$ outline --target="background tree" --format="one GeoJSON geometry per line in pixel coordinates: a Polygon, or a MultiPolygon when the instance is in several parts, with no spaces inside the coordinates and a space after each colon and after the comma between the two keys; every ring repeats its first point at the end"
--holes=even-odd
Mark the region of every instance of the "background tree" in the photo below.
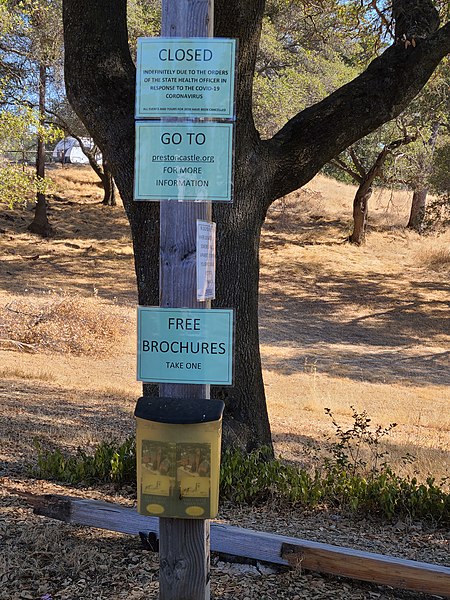
{"type": "Polygon", "coordinates": [[[36,140],[36,131],[44,140],[51,142],[62,133],[58,128],[45,126],[42,129],[38,114],[31,108],[20,106],[11,106],[7,109],[0,110],[0,203],[5,204],[11,208],[15,205],[30,202],[35,198],[37,193],[46,194],[51,185],[50,179],[37,177],[35,172],[31,171],[27,164],[30,153],[35,156],[36,140]]]}
{"type": "MultiPolygon", "coordinates": [[[[116,189],[112,172],[106,159],[99,160],[100,149],[94,139],[94,146],[89,147],[84,143],[83,138],[91,136],[70,105],[65,94],[65,88],[62,84],[58,90],[60,98],[52,100],[51,110],[47,111],[54,122],[58,126],[68,135],[74,137],[78,142],[82,151],[87,158],[91,167],[100,179],[104,192],[102,204],[110,206],[117,206],[116,189]]],[[[158,35],[160,30],[161,8],[161,0],[129,0],[127,7],[127,18],[129,45],[134,52],[134,59],[138,37],[149,37],[158,35]]],[[[61,72],[60,81],[63,82],[63,76],[61,72]]]]}
{"type": "Polygon", "coordinates": [[[402,159],[396,162],[387,174],[386,178],[393,185],[400,185],[412,191],[411,207],[407,227],[421,233],[423,229],[427,206],[427,198],[430,185],[430,177],[434,171],[435,151],[439,146],[444,135],[449,118],[450,101],[449,96],[449,62],[447,56],[441,63],[419,95],[412,102],[402,116],[402,121],[411,129],[415,129],[418,133],[417,138],[402,155],[402,159]]]}
{"type": "Polygon", "coordinates": [[[353,203],[353,230],[348,239],[352,244],[361,245],[365,240],[369,202],[373,192],[373,187],[376,180],[386,182],[384,170],[387,159],[396,154],[399,148],[414,141],[417,136],[409,134],[405,125],[399,119],[396,126],[390,122],[387,127],[383,127],[350,147],[330,162],[330,166],[348,175],[358,186],[353,203]],[[400,134],[402,136],[390,142],[385,140],[400,134]]]}
{"type": "MultiPolygon", "coordinates": [[[[441,60],[450,50],[450,23],[439,30],[424,21],[423,29],[415,31],[415,44],[394,43],[372,62],[360,75],[319,102],[306,108],[294,116],[268,140],[262,140],[255,126],[252,108],[253,78],[265,5],[264,0],[215,0],[215,34],[219,37],[233,37],[239,40],[237,77],[236,130],[234,201],[232,205],[214,205],[214,214],[217,225],[217,307],[235,307],[236,313],[235,367],[234,387],[214,388],[212,394],[225,400],[224,442],[248,448],[272,442],[266,408],[259,350],[258,317],[259,239],[266,212],[272,202],[304,185],[328,162],[356,141],[398,115],[419,92],[441,60]]],[[[68,97],[75,110],[97,141],[113,172],[130,222],[135,255],[139,302],[144,305],[158,305],[158,206],[153,203],[133,201],[134,110],[135,70],[128,44],[125,0],[64,0],[63,7],[66,58],[65,75],[68,97]]],[[[393,10],[412,20],[431,5],[428,0],[412,2],[392,0],[393,10]]]]}
{"type": "Polygon", "coordinates": [[[128,0],[127,5],[127,22],[129,45],[134,58],[135,56],[138,37],[152,37],[160,35],[161,21],[161,0],[128,0]]]}
{"type": "Polygon", "coordinates": [[[439,227],[448,227],[450,224],[450,141],[447,135],[444,140],[436,149],[433,162],[433,168],[428,181],[431,191],[438,195],[428,205],[423,225],[424,229],[429,229],[439,227]]]}
{"type": "Polygon", "coordinates": [[[447,140],[437,148],[435,156],[434,169],[430,177],[430,181],[433,191],[439,194],[450,196],[450,142],[447,136],[447,140]]]}
{"type": "Polygon", "coordinates": [[[11,11],[8,0],[0,0],[0,106],[5,106],[14,89],[25,76],[25,70],[24,59],[20,47],[16,48],[13,40],[17,31],[23,29],[24,25],[22,19],[11,11]]]}
{"type": "MultiPolygon", "coordinates": [[[[3,64],[14,65],[18,76],[9,78],[9,103],[18,106],[37,107],[39,125],[36,130],[37,139],[36,176],[38,180],[45,180],[45,117],[46,99],[52,79],[52,70],[57,61],[62,59],[61,0],[11,0],[3,2],[2,9],[7,11],[8,18],[13,25],[3,32],[0,42],[1,60],[3,64]]],[[[47,213],[47,200],[42,187],[37,192],[34,219],[28,228],[33,232],[48,237],[52,232],[47,213]]]]}
{"type": "MultiPolygon", "coordinates": [[[[34,65],[38,73],[38,106],[40,127],[38,131],[37,140],[36,175],[40,179],[45,179],[45,138],[42,134],[46,119],[46,104],[48,89],[49,70],[61,55],[61,37],[58,35],[61,9],[60,0],[38,0],[38,2],[26,2],[19,4],[19,8],[25,8],[29,13],[31,27],[30,36],[30,64],[34,65]]],[[[28,228],[32,232],[46,237],[54,233],[48,219],[47,200],[44,191],[38,191],[37,193],[34,217],[28,228]]]]}
{"type": "Polygon", "coordinates": [[[424,131],[421,131],[419,138],[402,161],[401,170],[403,174],[402,181],[413,192],[411,202],[411,207],[407,227],[419,233],[422,232],[426,211],[428,191],[429,191],[429,178],[433,168],[434,153],[439,132],[439,123],[433,123],[431,131],[429,127],[424,131]]]}
{"type": "Polygon", "coordinates": [[[420,233],[423,229],[427,206],[427,197],[430,185],[430,178],[434,170],[435,152],[450,122],[449,110],[450,106],[450,96],[449,92],[450,78],[450,64],[447,56],[438,67],[427,85],[419,96],[411,103],[410,112],[415,118],[422,135],[413,146],[414,152],[409,152],[402,164],[404,173],[402,178],[405,184],[413,190],[410,215],[407,227],[420,233]]]}
{"type": "Polygon", "coordinates": [[[301,110],[323,98],[336,89],[356,76],[359,72],[360,40],[353,36],[348,25],[352,19],[349,7],[338,10],[339,3],[333,0],[322,0],[316,3],[311,3],[300,0],[289,2],[282,0],[268,0],[266,6],[255,70],[253,98],[253,111],[256,124],[262,136],[266,138],[270,137],[289,119],[301,110]]]}
{"type": "MultiPolygon", "coordinates": [[[[319,100],[356,75],[395,36],[389,3],[375,1],[343,4],[332,0],[323,0],[313,3],[303,1],[267,0],[254,78],[253,113],[260,134],[266,138],[274,134],[284,122],[301,110],[319,100]]],[[[410,219],[407,226],[419,230],[424,216],[427,191],[426,179],[431,167],[433,149],[436,139],[436,127],[425,144],[424,136],[431,125],[430,120],[437,124],[436,115],[443,103],[446,58],[442,68],[437,69],[418,101],[413,102],[410,110],[403,114],[403,129],[407,126],[424,131],[420,141],[409,152],[401,151],[405,166],[396,175],[388,169],[387,177],[392,185],[401,184],[411,187],[413,191],[410,219]]],[[[413,137],[401,131],[393,131],[396,127],[395,123],[359,141],[343,153],[335,163],[337,168],[346,171],[359,187],[353,205],[353,230],[348,239],[356,245],[364,240],[368,203],[373,184],[389,164],[388,157],[400,146],[400,138],[392,142],[400,133],[409,145],[413,137]]],[[[447,3],[438,3],[442,12],[449,8],[447,3]]],[[[327,172],[335,177],[336,170],[327,168],[327,172]]]]}
{"type": "Polygon", "coordinates": [[[47,107],[46,111],[48,118],[52,124],[57,126],[63,131],[65,136],[70,136],[77,140],[82,151],[88,160],[89,164],[99,178],[105,194],[101,203],[108,206],[117,206],[116,192],[116,188],[111,170],[109,169],[107,161],[103,160],[100,150],[94,140],[91,144],[86,143],[86,138],[90,138],[90,134],[71,107],[67,100],[65,93],[60,93],[59,98],[52,98],[51,107],[47,107]]]}

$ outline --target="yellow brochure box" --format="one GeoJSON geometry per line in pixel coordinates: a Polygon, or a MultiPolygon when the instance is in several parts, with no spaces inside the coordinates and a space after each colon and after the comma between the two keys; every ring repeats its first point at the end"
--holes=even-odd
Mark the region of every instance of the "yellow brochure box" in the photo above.
{"type": "Polygon", "coordinates": [[[217,516],[218,507],[222,421],[224,403],[218,400],[141,397],[138,401],[135,411],[136,430],[137,484],[138,510],[139,514],[166,517],[208,519],[217,516]]]}

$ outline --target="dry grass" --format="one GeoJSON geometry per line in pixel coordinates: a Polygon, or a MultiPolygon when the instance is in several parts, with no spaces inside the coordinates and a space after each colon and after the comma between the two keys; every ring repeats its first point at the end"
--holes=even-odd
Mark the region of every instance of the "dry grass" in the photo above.
{"type": "Polygon", "coordinates": [[[48,175],[53,182],[59,194],[63,193],[65,197],[74,200],[86,199],[95,200],[100,200],[103,195],[100,186],[100,181],[92,169],[82,166],[59,166],[59,165],[49,171],[48,175]]]}
{"type": "MultiPolygon", "coordinates": [[[[354,188],[319,176],[304,189],[281,200],[271,208],[262,236],[260,314],[261,347],[267,398],[276,451],[287,458],[305,463],[308,457],[305,445],[316,442],[322,447],[333,430],[324,408],[329,407],[343,424],[351,425],[351,406],[367,412],[376,424],[399,423],[387,441],[394,467],[403,468],[402,457],[407,451],[418,457],[409,472],[447,476],[450,462],[450,368],[449,359],[450,335],[448,265],[450,232],[437,236],[420,236],[401,227],[407,222],[410,197],[387,190],[376,190],[370,204],[370,228],[366,245],[356,248],[344,242],[350,229],[354,188]]],[[[110,434],[117,438],[133,433],[132,405],[142,389],[135,376],[135,317],[136,293],[130,236],[123,208],[102,207],[95,174],[87,168],[55,168],[51,174],[58,189],[50,203],[52,224],[56,227],[56,238],[42,241],[26,232],[27,211],[5,211],[2,265],[1,317],[8,320],[8,343],[0,353],[9,427],[14,426],[17,402],[25,403],[18,427],[23,423],[34,393],[16,395],[35,381],[40,400],[56,408],[61,398],[74,403],[72,420],[79,425],[74,428],[60,420],[51,431],[59,445],[73,446],[86,441],[80,432],[89,431],[90,440],[110,434]],[[103,419],[103,404],[127,406],[124,418],[109,422],[106,428],[83,424],[86,416],[103,419]],[[37,351],[30,354],[22,344],[28,344],[37,351]]],[[[40,431],[33,412],[33,427],[40,431]]]]}
{"type": "MultiPolygon", "coordinates": [[[[50,218],[57,236],[45,241],[25,231],[32,214],[25,209],[0,212],[2,243],[0,254],[0,318],[8,320],[8,343],[0,353],[0,396],[2,408],[0,423],[0,468],[3,476],[0,488],[0,530],[5,533],[4,551],[0,559],[0,598],[42,598],[46,593],[56,600],[147,598],[157,596],[158,565],[154,553],[143,552],[135,538],[73,527],[36,516],[10,488],[38,494],[57,493],[133,504],[132,489],[119,496],[111,489],[75,489],[28,478],[24,468],[33,458],[35,436],[46,447],[75,451],[78,445],[88,451],[103,440],[123,440],[134,433],[133,411],[142,386],[136,380],[136,288],[129,229],[122,207],[113,209],[100,205],[102,193],[90,168],[55,168],[51,174],[57,189],[50,201],[50,218]],[[26,342],[37,351],[24,352],[26,342]]],[[[261,347],[269,413],[276,453],[299,464],[314,464],[316,445],[322,453],[334,428],[323,410],[329,406],[342,426],[352,426],[350,405],[369,414],[374,424],[398,423],[384,447],[389,451],[393,468],[419,477],[448,475],[450,452],[449,280],[446,255],[450,235],[421,237],[401,229],[407,219],[408,197],[377,190],[371,202],[370,231],[366,245],[356,249],[343,242],[349,233],[354,188],[318,176],[307,188],[273,205],[262,235],[260,314],[261,347]],[[416,456],[415,463],[404,467],[402,457],[408,452],[416,456]],[[429,257],[439,256],[440,269],[431,269],[429,257]]],[[[442,529],[434,533],[410,523],[385,524],[347,519],[343,514],[275,511],[273,507],[233,510],[220,515],[233,524],[441,564],[448,563],[448,542],[442,529]]],[[[227,600],[242,597],[358,599],[381,596],[387,599],[414,597],[397,592],[294,571],[270,577],[235,576],[215,567],[212,576],[213,595],[227,600]]]]}
{"type": "Polygon", "coordinates": [[[450,247],[449,249],[450,241],[449,236],[445,236],[444,238],[439,240],[440,246],[435,245],[426,249],[418,254],[418,259],[421,260],[424,265],[435,271],[445,270],[450,271],[450,247]]]}
{"type": "Polygon", "coordinates": [[[32,380],[48,382],[54,382],[55,380],[54,374],[50,370],[36,369],[25,369],[19,366],[18,367],[10,366],[5,366],[0,368],[0,377],[5,380],[8,379],[15,379],[32,380]]]}
{"type": "MultiPolygon", "coordinates": [[[[309,371],[290,375],[284,375],[268,370],[265,377],[269,399],[275,394],[276,398],[269,402],[269,409],[273,436],[278,453],[286,459],[299,462],[305,466],[315,466],[318,456],[322,455],[335,431],[330,418],[325,415],[325,408],[330,408],[338,421],[345,429],[353,426],[351,405],[359,413],[366,411],[372,421],[372,426],[381,425],[386,428],[392,421],[398,424],[380,445],[380,450],[388,452],[390,465],[401,475],[418,475],[423,478],[430,474],[439,479],[450,476],[450,421],[448,388],[444,386],[429,386],[418,390],[413,386],[356,381],[343,377],[331,377],[309,371]],[[416,459],[410,464],[402,460],[409,453],[416,459]],[[311,445],[318,447],[320,453],[308,451],[311,445]]],[[[267,361],[268,348],[264,348],[263,361],[267,361]]],[[[313,361],[306,363],[308,370],[313,361]]]]}
{"type": "Polygon", "coordinates": [[[126,331],[125,318],[110,306],[106,307],[95,298],[89,298],[48,295],[43,299],[31,298],[26,301],[20,298],[9,302],[0,309],[0,325],[2,333],[1,347],[26,351],[95,356],[101,356],[118,353],[121,341],[126,331]]]}
{"type": "Polygon", "coordinates": [[[371,202],[367,245],[356,248],[344,242],[350,230],[354,187],[336,183],[319,176],[308,187],[279,202],[271,210],[262,240],[261,267],[261,340],[266,389],[276,450],[286,458],[306,463],[310,458],[306,449],[311,442],[321,444],[334,431],[323,409],[330,407],[346,427],[351,427],[351,404],[360,412],[366,411],[375,423],[385,426],[392,422],[399,423],[386,441],[393,467],[406,474],[434,475],[439,478],[450,475],[450,334],[450,292],[447,260],[450,244],[450,231],[440,235],[420,236],[401,227],[408,221],[409,202],[406,193],[394,194],[389,190],[377,190],[371,202]],[[404,465],[402,458],[407,452],[417,457],[413,465],[404,465]]]}

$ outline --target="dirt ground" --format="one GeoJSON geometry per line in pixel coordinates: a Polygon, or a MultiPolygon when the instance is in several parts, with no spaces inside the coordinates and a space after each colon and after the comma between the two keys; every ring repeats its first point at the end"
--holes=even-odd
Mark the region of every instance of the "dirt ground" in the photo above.
{"type": "MultiPolygon", "coordinates": [[[[262,238],[261,261],[260,329],[266,391],[276,454],[303,465],[313,460],[311,446],[321,447],[334,428],[323,410],[328,406],[343,425],[351,425],[351,407],[368,413],[376,424],[398,423],[385,444],[394,466],[405,473],[439,477],[450,476],[450,232],[421,237],[403,229],[408,209],[408,195],[377,191],[371,203],[370,233],[366,244],[358,249],[343,242],[349,231],[353,188],[318,177],[304,190],[276,203],[270,211],[262,238]],[[416,457],[411,465],[403,465],[401,458],[408,451],[416,457]]],[[[25,230],[33,215],[29,210],[1,210],[0,318],[30,310],[33,315],[45,304],[73,300],[74,312],[87,301],[91,311],[120,321],[120,334],[104,352],[90,354],[44,349],[35,341],[26,346],[0,332],[1,413],[0,438],[0,599],[157,598],[157,557],[140,549],[139,540],[98,530],[70,526],[35,516],[17,492],[61,493],[133,504],[133,490],[91,489],[71,488],[29,478],[26,466],[33,461],[35,437],[52,448],[91,447],[104,439],[123,439],[134,432],[133,411],[141,387],[135,380],[135,282],[128,226],[122,209],[100,205],[101,193],[88,169],[55,169],[56,192],[51,201],[50,218],[57,232],[54,238],[43,241],[25,230]]],[[[274,507],[254,509],[223,507],[220,517],[233,524],[449,565],[449,532],[416,523],[391,524],[353,520],[337,513],[283,514],[274,507]]],[[[263,574],[256,569],[244,571],[213,559],[212,596],[220,599],[325,598],[420,598],[418,594],[307,573],[263,574]]],[[[79,336],[88,336],[91,320],[74,317],[79,336]]]]}

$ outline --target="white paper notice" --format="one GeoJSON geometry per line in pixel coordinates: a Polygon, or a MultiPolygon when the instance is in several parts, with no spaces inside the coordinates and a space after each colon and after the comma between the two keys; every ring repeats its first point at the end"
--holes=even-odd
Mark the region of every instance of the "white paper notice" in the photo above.
{"type": "Polygon", "coordinates": [[[216,260],[215,256],[216,244],[216,224],[208,221],[197,220],[197,242],[196,246],[197,250],[196,256],[197,278],[197,301],[204,301],[215,298],[215,278],[216,260]]]}

